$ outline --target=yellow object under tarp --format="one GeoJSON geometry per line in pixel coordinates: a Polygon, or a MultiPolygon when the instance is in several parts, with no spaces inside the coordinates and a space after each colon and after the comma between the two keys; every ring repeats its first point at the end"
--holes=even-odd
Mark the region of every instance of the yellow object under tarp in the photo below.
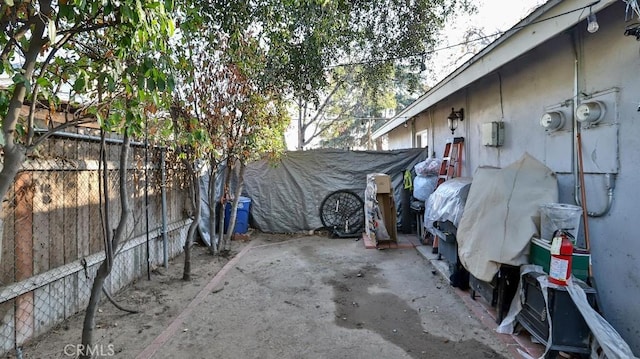
{"type": "Polygon", "coordinates": [[[410,170],[405,170],[404,177],[404,189],[411,189],[413,188],[412,181],[412,176],[410,170]]]}

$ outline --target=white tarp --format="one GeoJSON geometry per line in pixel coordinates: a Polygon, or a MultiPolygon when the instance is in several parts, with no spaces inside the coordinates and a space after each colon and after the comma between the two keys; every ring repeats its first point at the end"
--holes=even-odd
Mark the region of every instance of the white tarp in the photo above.
{"type": "Polygon", "coordinates": [[[490,282],[499,269],[500,263],[517,266],[528,263],[528,249],[531,238],[537,235],[538,231],[535,218],[539,216],[539,205],[558,201],[558,187],[555,173],[529,154],[525,154],[521,159],[503,169],[487,168],[478,168],[474,176],[462,217],[457,232],[459,257],[463,265],[472,275],[481,280],[490,282]]]}
{"type": "Polygon", "coordinates": [[[425,205],[424,222],[424,226],[430,233],[443,237],[443,234],[434,227],[434,222],[438,221],[443,222],[449,221],[457,228],[461,219],[463,214],[471,183],[471,178],[460,177],[450,179],[442,183],[429,197],[425,205]]]}
{"type": "MultiPolygon", "coordinates": [[[[598,344],[602,349],[608,359],[638,359],[632,352],[629,346],[614,328],[598,313],[592,308],[588,301],[584,290],[576,281],[573,277],[570,276],[567,287],[567,291],[578,309],[598,344]]],[[[541,266],[535,265],[523,265],[520,270],[521,279],[507,315],[496,329],[497,333],[508,334],[513,334],[518,313],[522,310],[522,295],[523,279],[524,275],[530,272],[539,273],[544,273],[541,266]]],[[[545,305],[548,309],[549,305],[548,292],[548,286],[557,287],[557,285],[548,283],[548,275],[543,275],[537,277],[543,297],[545,301],[545,305]]],[[[553,324],[551,318],[549,310],[547,310],[546,314],[549,325],[549,338],[552,337],[553,324]]],[[[551,341],[547,341],[544,354],[538,359],[543,359],[549,351],[552,344],[551,341]]],[[[529,355],[519,350],[518,351],[525,358],[533,358],[529,355]]],[[[592,358],[598,354],[592,353],[592,358]]]]}

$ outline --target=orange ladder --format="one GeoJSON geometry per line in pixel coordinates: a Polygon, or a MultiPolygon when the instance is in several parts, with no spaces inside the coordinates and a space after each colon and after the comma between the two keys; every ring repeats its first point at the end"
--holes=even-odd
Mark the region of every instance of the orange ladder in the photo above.
{"type": "Polygon", "coordinates": [[[462,149],[464,142],[464,137],[456,137],[446,143],[443,157],[438,177],[436,188],[445,181],[452,178],[460,177],[462,168],[461,163],[462,149]]]}
{"type": "MultiPolygon", "coordinates": [[[[445,146],[443,157],[438,176],[438,180],[436,186],[436,188],[449,179],[461,176],[462,166],[462,153],[464,141],[464,137],[455,137],[447,142],[445,146]]],[[[437,253],[438,245],[438,236],[434,236],[432,253],[437,253]]]]}

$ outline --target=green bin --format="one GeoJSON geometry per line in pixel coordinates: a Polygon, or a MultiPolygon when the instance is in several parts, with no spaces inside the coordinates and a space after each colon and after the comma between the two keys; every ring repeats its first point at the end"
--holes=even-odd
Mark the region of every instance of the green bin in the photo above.
{"type": "MultiPolygon", "coordinates": [[[[534,264],[539,265],[542,267],[545,273],[549,273],[550,261],[550,243],[544,240],[535,238],[531,241],[529,257],[529,261],[534,264]]],[[[578,253],[574,251],[572,258],[572,275],[577,278],[586,281],[588,276],[588,271],[590,256],[588,253],[578,253]]]]}

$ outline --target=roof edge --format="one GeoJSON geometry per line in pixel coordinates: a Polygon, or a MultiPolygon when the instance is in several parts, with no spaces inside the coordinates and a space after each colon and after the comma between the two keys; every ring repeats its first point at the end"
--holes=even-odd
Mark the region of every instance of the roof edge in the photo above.
{"type": "Polygon", "coordinates": [[[513,26],[502,35],[444,78],[428,91],[404,109],[372,134],[373,140],[381,137],[448,96],[496,70],[520,56],[582,21],[588,16],[589,12],[581,12],[578,16],[562,15],[567,12],[592,6],[592,11],[596,12],[616,2],[618,0],[602,0],[598,1],[586,0],[567,1],[563,0],[550,0],[537,8],[533,12],[513,26]],[[556,17],[557,21],[551,22],[541,21],[542,15],[549,15],[548,18],[556,17]],[[495,59],[484,61],[479,61],[479,59],[495,57],[495,59]]]}

